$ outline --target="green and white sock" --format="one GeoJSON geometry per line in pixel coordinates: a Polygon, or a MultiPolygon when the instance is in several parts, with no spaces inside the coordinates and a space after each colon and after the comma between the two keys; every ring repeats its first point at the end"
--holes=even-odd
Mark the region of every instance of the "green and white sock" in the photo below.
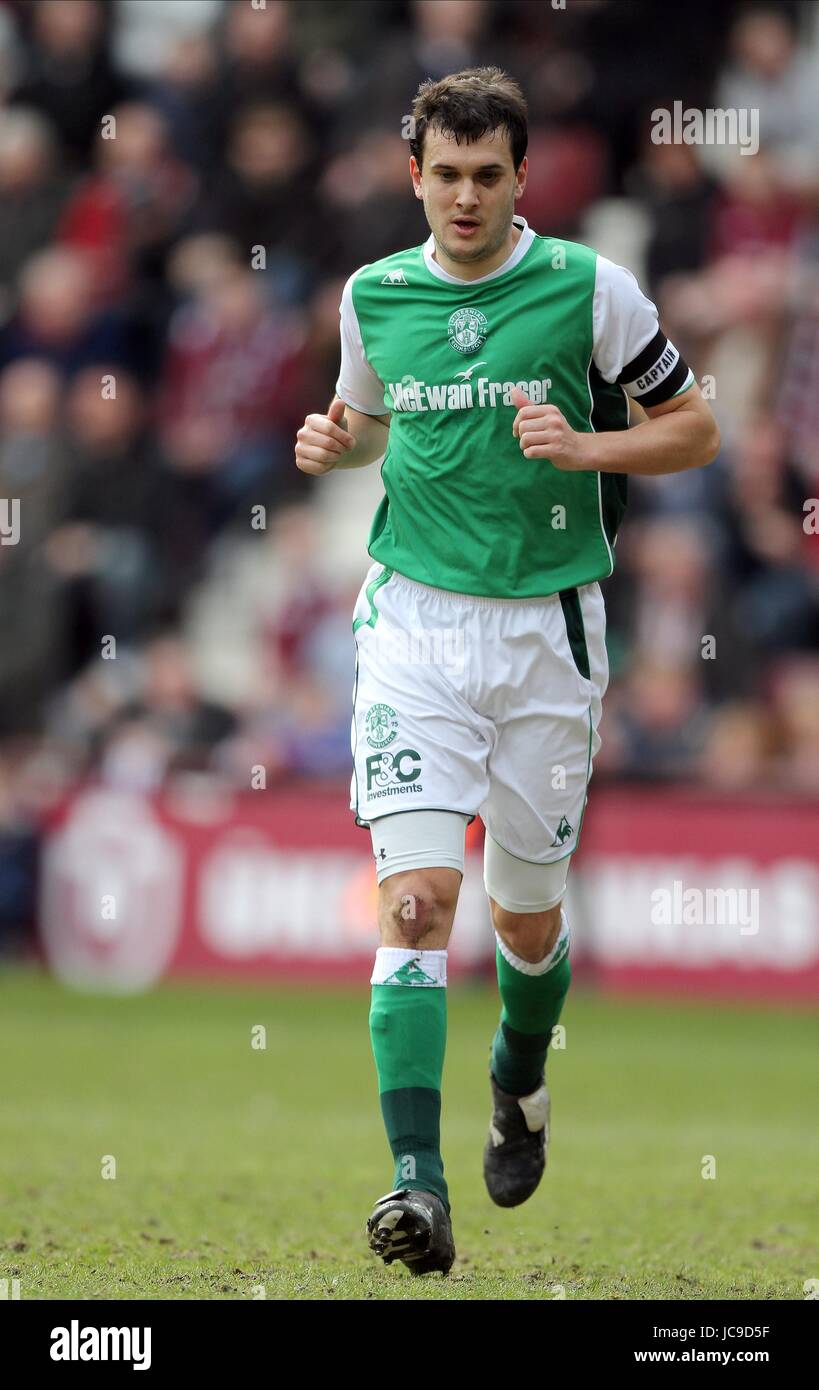
{"type": "Polygon", "coordinates": [[[450,1208],[440,1149],[441,1084],[446,1042],[446,951],[382,947],[377,950],[371,983],[370,1034],[377,1072],[382,1113],[395,1164],[394,1188],[432,1191],[450,1208]]]}
{"type": "Polygon", "coordinates": [[[498,984],[502,1003],[501,1018],[491,1047],[491,1071],[502,1090],[517,1096],[529,1095],[540,1086],[553,1026],[558,1022],[571,980],[569,957],[569,930],[565,912],[561,911],[561,930],[553,949],[543,961],[534,964],[518,958],[497,934],[496,960],[498,984]]]}

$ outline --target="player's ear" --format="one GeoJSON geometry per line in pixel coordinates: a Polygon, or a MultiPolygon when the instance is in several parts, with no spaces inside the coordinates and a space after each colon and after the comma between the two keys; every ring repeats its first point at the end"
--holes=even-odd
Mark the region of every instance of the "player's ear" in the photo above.
{"type": "Polygon", "coordinates": [[[410,155],[409,164],[410,173],[413,184],[415,196],[420,199],[423,197],[421,170],[414,155],[410,155]]]}

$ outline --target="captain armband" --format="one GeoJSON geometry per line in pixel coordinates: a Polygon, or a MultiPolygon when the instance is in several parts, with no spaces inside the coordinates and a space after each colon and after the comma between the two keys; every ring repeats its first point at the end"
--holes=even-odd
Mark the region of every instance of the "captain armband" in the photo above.
{"type": "Polygon", "coordinates": [[[637,400],[642,407],[650,407],[663,403],[694,383],[694,375],[674,345],[659,328],[657,332],[647,345],[623,370],[617,378],[617,382],[631,398],[637,400]]]}

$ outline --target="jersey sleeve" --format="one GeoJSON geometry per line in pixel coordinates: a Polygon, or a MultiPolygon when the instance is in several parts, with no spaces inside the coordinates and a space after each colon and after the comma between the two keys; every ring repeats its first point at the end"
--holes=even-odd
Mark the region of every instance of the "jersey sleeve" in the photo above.
{"type": "Polygon", "coordinates": [[[355,410],[368,415],[383,415],[387,413],[384,403],[384,386],[367,359],[352,295],[352,287],[356,272],[345,283],[340,305],[341,364],[335,390],[338,397],[355,410]]]}
{"type": "Polygon", "coordinates": [[[660,328],[656,306],[642,292],[634,275],[626,268],[598,255],[597,259],[593,311],[593,360],[605,381],[619,384],[631,398],[648,407],[663,403],[694,384],[694,374],[660,328]]]}

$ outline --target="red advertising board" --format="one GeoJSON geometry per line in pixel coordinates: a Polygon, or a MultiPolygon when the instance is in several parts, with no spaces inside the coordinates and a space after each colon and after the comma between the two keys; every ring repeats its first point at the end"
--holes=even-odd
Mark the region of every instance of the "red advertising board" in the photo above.
{"type": "MultiPolygon", "coordinates": [[[[118,990],[145,988],[166,974],[366,980],[376,947],[376,886],[369,834],[354,825],[342,786],[314,784],[237,795],[196,779],[156,798],[88,785],[68,798],[48,828],[43,858],[39,928],[43,948],[53,969],[69,983],[118,990]]],[[[679,991],[808,1002],[819,998],[819,805],[775,800],[722,799],[678,790],[597,787],[592,794],[566,898],[576,970],[607,989],[679,991]]],[[[469,830],[467,864],[449,955],[452,978],[492,967],[494,941],[482,879],[482,828],[478,820],[469,830]]]]}

